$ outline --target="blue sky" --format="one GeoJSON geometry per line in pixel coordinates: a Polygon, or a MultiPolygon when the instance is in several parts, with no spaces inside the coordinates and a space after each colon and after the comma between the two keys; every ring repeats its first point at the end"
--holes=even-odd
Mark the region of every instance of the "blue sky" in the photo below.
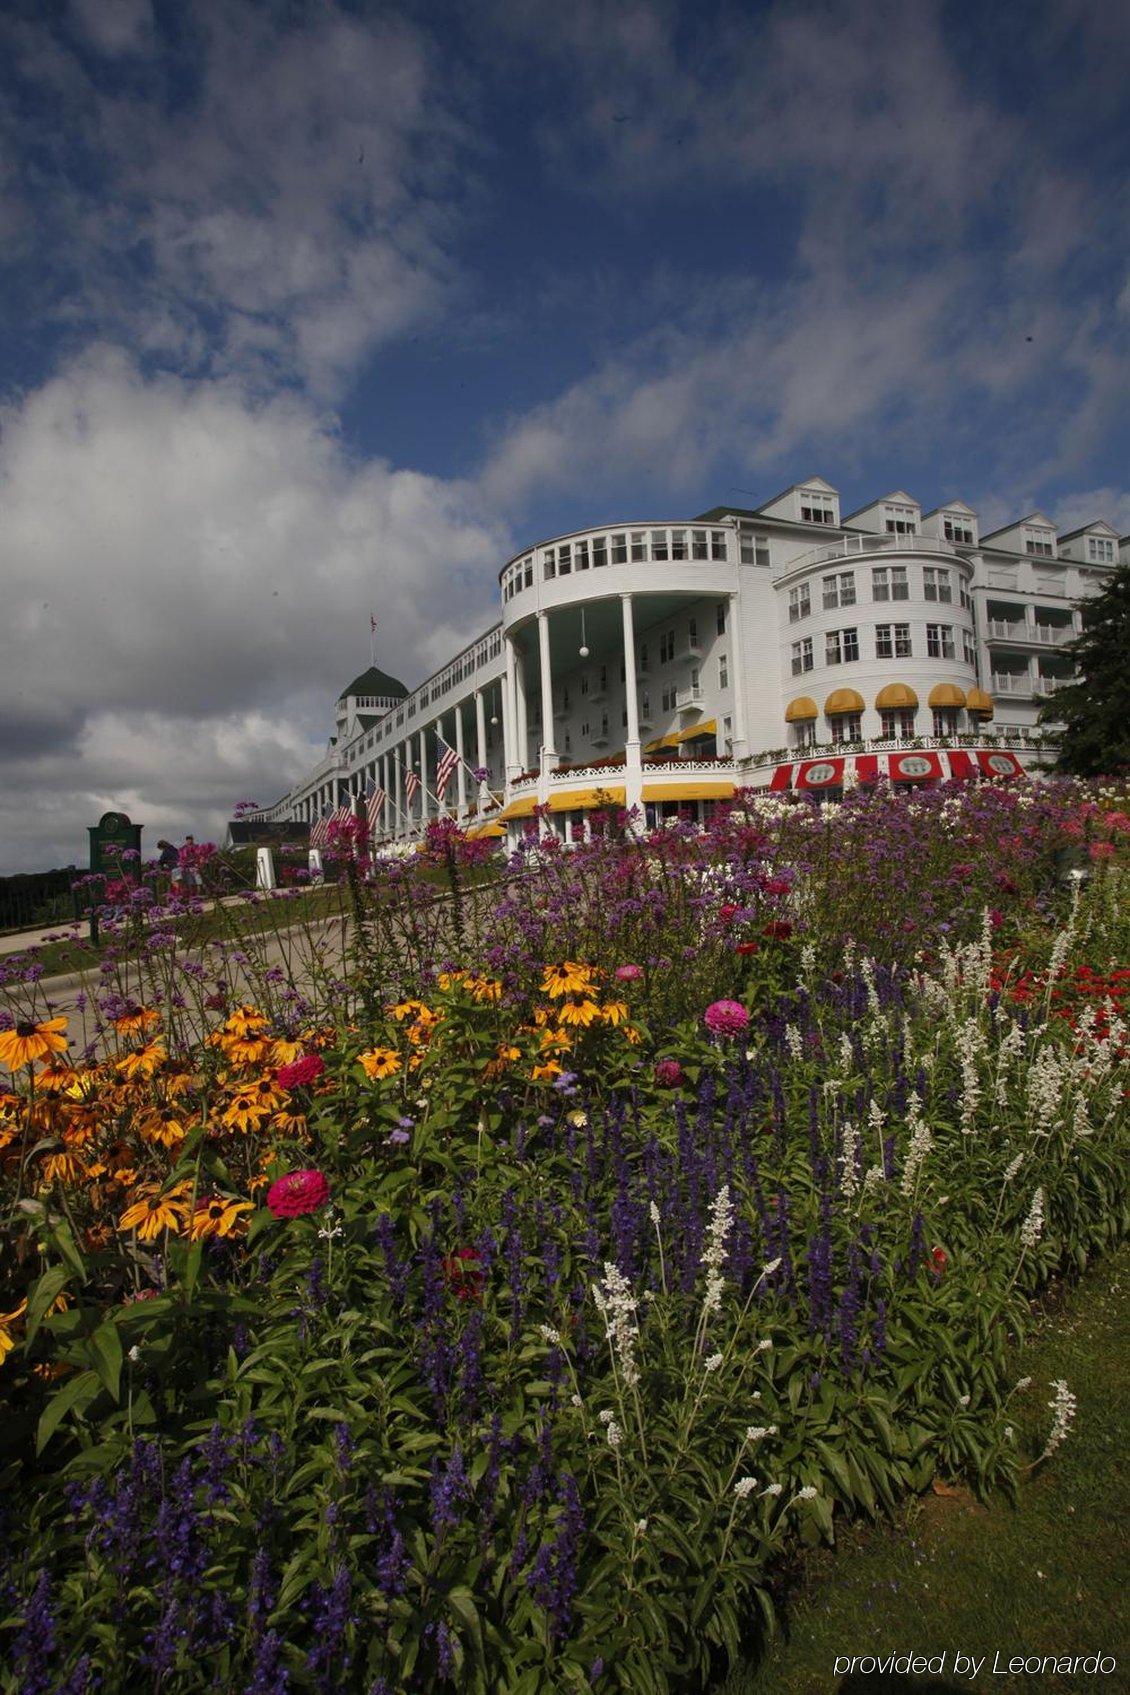
{"type": "Polygon", "coordinates": [[[929,504],[960,494],[992,525],[1039,504],[1066,527],[1100,515],[1128,531],[1126,392],[1126,8],[1068,0],[1003,8],[895,3],[682,6],[662,0],[481,0],[473,7],[192,0],[9,0],[0,23],[0,555],[8,615],[0,632],[0,870],[81,858],[85,824],[121,805],[157,833],[216,833],[236,798],[272,799],[324,744],[332,696],[367,659],[369,608],[379,612],[383,658],[411,685],[494,617],[497,566],[526,541],[592,520],[689,514],[724,500],[750,505],[815,470],[842,489],[845,511],[900,484],[929,504]]]}

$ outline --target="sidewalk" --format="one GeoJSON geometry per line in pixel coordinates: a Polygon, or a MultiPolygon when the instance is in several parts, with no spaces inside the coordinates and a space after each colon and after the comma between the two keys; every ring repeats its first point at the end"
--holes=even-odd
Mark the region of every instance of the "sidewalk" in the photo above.
{"type": "MultiPolygon", "coordinates": [[[[86,939],[89,933],[88,919],[84,916],[81,920],[58,921],[54,924],[36,929],[0,934],[0,956],[24,951],[58,939],[66,940],[75,932],[80,939],[86,939]]],[[[207,900],[201,903],[201,910],[206,911],[212,910],[216,904],[231,905],[246,899],[247,895],[258,891],[250,891],[223,896],[218,903],[214,900],[207,900]]],[[[161,907],[154,916],[168,917],[168,908],[161,907]]]]}

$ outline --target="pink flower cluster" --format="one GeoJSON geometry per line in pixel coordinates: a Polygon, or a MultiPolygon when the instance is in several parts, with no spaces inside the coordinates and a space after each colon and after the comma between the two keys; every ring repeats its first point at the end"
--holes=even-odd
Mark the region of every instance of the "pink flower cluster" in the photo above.
{"type": "Polygon", "coordinates": [[[684,1080],[684,1072],[679,1062],[675,1059],[667,1058],[657,1062],[654,1069],[655,1082],[661,1087],[671,1088],[680,1086],[684,1080]]]}
{"type": "Polygon", "coordinates": [[[748,1030],[750,1019],[749,1011],[740,1003],[732,1000],[724,999],[712,1003],[706,1009],[703,1016],[707,1027],[713,1035],[735,1036],[743,1034],[748,1030]]]}
{"type": "Polygon", "coordinates": [[[306,1169],[290,1173],[273,1183],[267,1192],[267,1206],[276,1219],[293,1218],[318,1210],[329,1198],[329,1185],[324,1175],[316,1169],[306,1169]]]}
{"type": "Polygon", "coordinates": [[[277,1069],[275,1074],[278,1085],[288,1090],[311,1083],[325,1072],[325,1063],[318,1054],[305,1054],[292,1062],[277,1069]]]}

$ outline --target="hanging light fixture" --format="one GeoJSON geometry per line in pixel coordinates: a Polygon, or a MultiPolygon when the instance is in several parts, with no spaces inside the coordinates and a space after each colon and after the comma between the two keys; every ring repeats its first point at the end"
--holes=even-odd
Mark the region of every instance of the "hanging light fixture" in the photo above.
{"type": "Polygon", "coordinates": [[[583,605],[580,610],[581,622],[581,645],[578,651],[581,658],[585,659],[589,656],[590,650],[586,643],[585,612],[583,605]]]}

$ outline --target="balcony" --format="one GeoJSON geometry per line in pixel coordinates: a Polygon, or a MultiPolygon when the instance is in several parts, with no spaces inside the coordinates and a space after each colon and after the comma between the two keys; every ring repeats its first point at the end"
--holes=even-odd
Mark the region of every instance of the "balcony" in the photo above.
{"type": "Polygon", "coordinates": [[[1001,674],[993,673],[991,681],[992,693],[996,695],[1031,696],[1036,692],[1031,676],[1027,673],[1013,673],[1001,674]]]}
{"type": "Polygon", "coordinates": [[[1031,633],[1034,640],[1041,645],[1063,646],[1075,639],[1074,627],[1068,624],[1047,624],[1035,623],[1032,627],[1031,633]]]}
{"type": "Polygon", "coordinates": [[[1022,621],[1011,622],[1002,620],[990,619],[988,623],[988,639],[1024,643],[1030,640],[1028,625],[1022,621]]]}
{"type": "Polygon", "coordinates": [[[1060,688],[1073,679],[1066,677],[1061,678],[1041,676],[1037,675],[1032,681],[1032,692],[1039,697],[1046,698],[1052,695],[1060,688]]]}
{"type": "Polygon", "coordinates": [[[676,708],[679,712],[697,710],[701,710],[704,702],[704,694],[702,688],[697,685],[676,690],[676,708]]]}
{"type": "Polygon", "coordinates": [[[946,540],[916,535],[873,534],[845,536],[814,549],[789,564],[788,573],[841,558],[869,555],[882,552],[915,553],[955,556],[957,552],[955,545],[946,540]]]}

